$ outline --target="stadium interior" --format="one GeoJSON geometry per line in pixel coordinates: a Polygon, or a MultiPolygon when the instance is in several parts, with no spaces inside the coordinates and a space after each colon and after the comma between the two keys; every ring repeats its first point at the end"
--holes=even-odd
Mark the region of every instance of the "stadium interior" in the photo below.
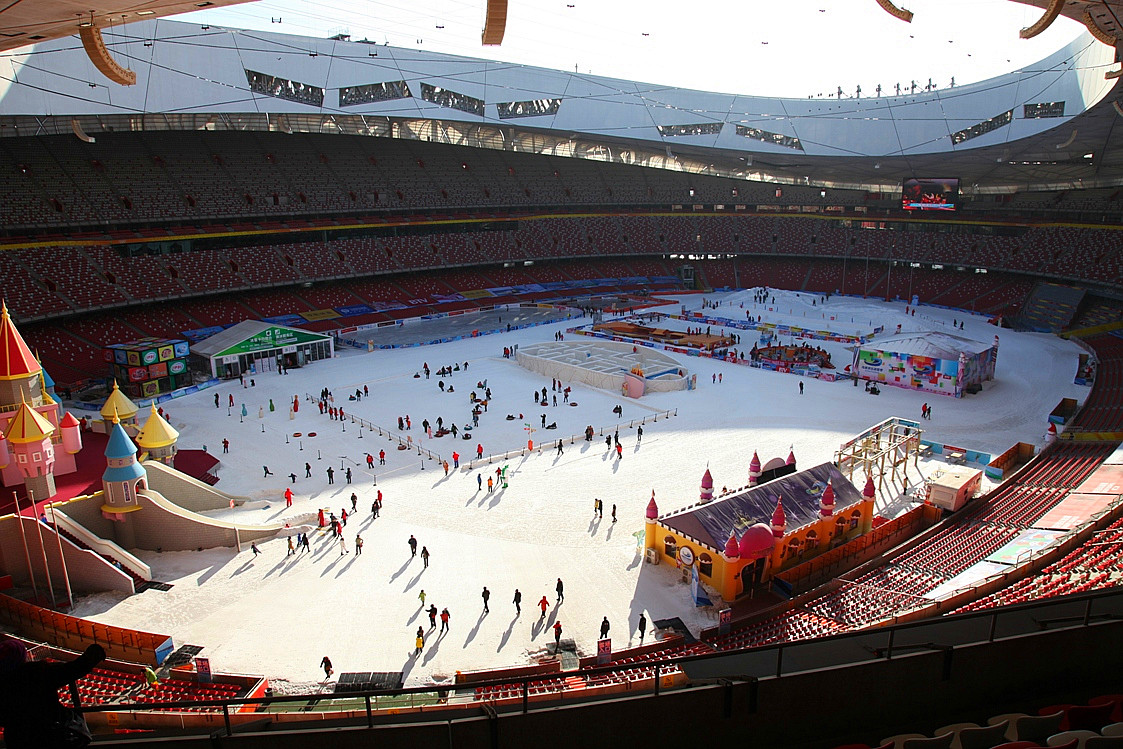
{"type": "MultiPolygon", "coordinates": [[[[558,298],[555,291],[518,292],[525,285],[584,280],[590,293],[630,294],[758,287],[908,300],[983,313],[1001,325],[1076,337],[1099,365],[1087,402],[1066,426],[1071,436],[1046,448],[980,501],[837,579],[802,593],[782,613],[736,622],[731,631],[614,652],[610,663],[559,674],[512,667],[474,675],[471,698],[454,707],[431,689],[358,689],[353,710],[316,713],[316,699],[275,696],[238,677],[211,684],[177,678],[137,691],[143,661],[115,660],[78,683],[101,746],[375,746],[570,746],[632,743],[661,714],[674,734],[793,747],[1043,746],[1048,737],[1074,731],[1056,746],[1123,746],[1123,653],[1123,503],[1019,577],[969,600],[955,600],[918,617],[896,617],[907,598],[929,591],[1000,547],[1088,479],[1118,447],[1123,425],[1123,97],[1115,86],[1108,96],[1060,127],[1020,140],[950,153],[877,157],[819,157],[787,152],[753,156],[767,181],[736,176],[740,154],[674,142],[677,168],[623,163],[650,144],[526,129],[505,140],[499,127],[384,116],[363,132],[346,118],[252,114],[0,114],[0,295],[64,398],[105,387],[104,346],[145,337],[174,338],[239,322],[364,305],[377,311],[300,323],[317,333],[435,313],[558,298]],[[901,183],[928,175],[959,177],[955,212],[902,210],[901,183]],[[565,157],[524,143],[568,141],[565,157]],[[475,293],[510,286],[505,295],[475,293]]],[[[1120,2],[1037,2],[1031,4],[1081,20],[1114,45],[1120,2]]],[[[0,595],[0,622],[32,641],[41,608],[0,595]]],[[[72,35],[72,24],[19,18],[0,8],[0,26],[38,28],[42,39],[72,35]]],[[[36,37],[21,30],[0,47],[13,49],[36,37]]]]}

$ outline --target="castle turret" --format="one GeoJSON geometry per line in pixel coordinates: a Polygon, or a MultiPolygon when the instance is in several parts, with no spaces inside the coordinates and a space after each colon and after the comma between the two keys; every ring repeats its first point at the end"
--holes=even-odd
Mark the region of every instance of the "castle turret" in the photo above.
{"type": "Polygon", "coordinates": [[[79,420],[73,416],[71,412],[67,411],[64,416],[59,425],[61,433],[63,450],[68,453],[73,455],[81,451],[82,447],[81,429],[79,420]]]}
{"type": "Polygon", "coordinates": [[[30,494],[36,502],[46,500],[55,494],[54,468],[55,456],[51,436],[55,430],[54,425],[47,419],[24,401],[8,425],[6,435],[15,464],[30,494]]]}
{"type": "Polygon", "coordinates": [[[709,503],[713,498],[713,480],[710,470],[707,468],[702,478],[700,490],[700,503],[709,503]]]}
{"type": "Polygon", "coordinates": [[[780,571],[783,563],[783,553],[784,547],[783,540],[786,530],[786,516],[782,504],[782,498],[777,496],[777,503],[771,518],[771,530],[775,541],[772,549],[771,558],[771,569],[774,571],[780,571]]]}
{"type": "Polygon", "coordinates": [[[776,507],[771,519],[771,527],[774,537],[778,540],[783,538],[786,530],[786,517],[782,505],[782,498],[778,497],[776,507]]]}
{"type": "Polygon", "coordinates": [[[872,528],[872,523],[875,506],[876,490],[872,476],[870,474],[862,491],[860,532],[862,534],[868,533],[872,528]]]}
{"type": "Polygon", "coordinates": [[[40,377],[41,368],[30,349],[10,319],[6,304],[0,301],[0,406],[16,406],[24,402],[34,407],[42,404],[42,381],[40,377]]]}
{"type": "Polygon", "coordinates": [[[789,451],[789,455],[786,460],[786,465],[791,466],[794,470],[796,467],[796,459],[794,455],[794,449],[789,451]]]}
{"type": "Polygon", "coordinates": [[[176,449],[176,444],[179,434],[157,410],[153,403],[148,419],[138,433],[136,441],[137,445],[148,452],[150,459],[157,460],[169,466],[173,466],[176,449]]]}
{"type": "Polygon", "coordinates": [[[748,485],[753,486],[757,485],[762,474],[761,466],[761,462],[757,453],[754,451],[750,464],[749,471],[749,478],[748,485]]]}
{"type": "Polygon", "coordinates": [[[113,387],[100,412],[106,434],[110,433],[115,422],[135,427],[138,408],[119,388],[118,384],[114,380],[113,387]]]}
{"type": "Polygon", "coordinates": [[[137,504],[137,491],[146,488],[146,473],[136,460],[137,448],[115,415],[112,419],[109,437],[104,454],[107,460],[107,467],[103,473],[102,479],[105,496],[105,504],[102,509],[104,514],[111,519],[118,520],[124,519],[119,515],[139,508],[137,504]]]}
{"type": "Polygon", "coordinates": [[[723,599],[727,601],[733,601],[738,593],[738,581],[740,568],[739,559],[739,544],[734,531],[732,531],[725,545],[722,556],[723,562],[723,573],[721,581],[721,594],[723,599]]]}
{"type": "Polygon", "coordinates": [[[833,516],[835,507],[835,499],[832,485],[829,480],[820,497],[820,517],[829,517],[833,516]]]}
{"type": "Polygon", "coordinates": [[[645,518],[645,548],[650,549],[656,548],[656,540],[658,509],[655,498],[655,493],[652,489],[652,495],[646,509],[645,518]]]}
{"type": "Polygon", "coordinates": [[[1056,442],[1058,438],[1058,434],[1055,423],[1049,422],[1048,428],[1045,437],[1045,445],[1047,446],[1056,442]]]}

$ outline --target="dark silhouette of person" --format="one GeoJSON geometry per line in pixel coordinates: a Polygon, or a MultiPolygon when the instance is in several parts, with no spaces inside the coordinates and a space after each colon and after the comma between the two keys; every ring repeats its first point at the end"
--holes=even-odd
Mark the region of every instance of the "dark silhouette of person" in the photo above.
{"type": "Polygon", "coordinates": [[[52,662],[27,660],[27,651],[23,644],[15,640],[0,641],[0,721],[3,725],[6,746],[12,749],[52,749],[75,744],[64,744],[57,728],[64,716],[64,710],[59,701],[58,689],[90,673],[106,656],[104,649],[98,644],[91,644],[83,654],[70,661],[52,662]]]}

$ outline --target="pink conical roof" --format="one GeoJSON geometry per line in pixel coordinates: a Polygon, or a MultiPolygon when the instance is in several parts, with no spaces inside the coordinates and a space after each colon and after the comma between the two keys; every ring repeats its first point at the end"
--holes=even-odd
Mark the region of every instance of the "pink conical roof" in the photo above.
{"type": "Polygon", "coordinates": [[[739,544],[734,532],[731,531],[730,536],[725,545],[725,556],[731,558],[739,558],[739,544]]]}
{"type": "Polygon", "coordinates": [[[658,510],[656,502],[653,493],[653,495],[647,506],[646,513],[646,518],[653,520],[658,517],[658,510]]]}
{"type": "Polygon", "coordinates": [[[776,507],[772,516],[771,522],[774,529],[778,528],[783,529],[786,525],[786,517],[782,505],[782,499],[778,497],[776,507]]]}
{"type": "Polygon", "coordinates": [[[707,468],[702,478],[701,487],[705,489],[713,488],[713,481],[711,473],[709,469],[707,468]]]}
{"type": "Polygon", "coordinates": [[[78,419],[74,417],[71,412],[67,411],[60,422],[60,427],[65,428],[79,427],[80,423],[78,419]]]}
{"type": "Polygon", "coordinates": [[[866,483],[862,491],[863,498],[872,499],[876,496],[876,491],[872,476],[868,476],[866,483]]]}
{"type": "Polygon", "coordinates": [[[761,468],[761,462],[756,451],[755,450],[750,463],[750,471],[760,472],[761,468]]]}
{"type": "Polygon", "coordinates": [[[821,504],[827,506],[833,506],[835,502],[833,487],[830,481],[828,481],[821,498],[821,504]]]}
{"type": "Polygon", "coordinates": [[[1056,432],[1057,432],[1055,423],[1051,422],[1050,421],[1048,429],[1048,433],[1052,434],[1056,434],[1056,432]]]}
{"type": "Polygon", "coordinates": [[[789,452],[789,455],[786,461],[786,465],[796,465],[796,459],[794,455],[794,450],[789,452]]]}

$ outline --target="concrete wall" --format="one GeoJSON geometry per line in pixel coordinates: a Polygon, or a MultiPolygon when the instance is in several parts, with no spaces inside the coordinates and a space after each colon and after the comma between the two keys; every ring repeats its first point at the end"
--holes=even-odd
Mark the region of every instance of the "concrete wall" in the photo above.
{"type": "MultiPolygon", "coordinates": [[[[52,527],[27,517],[8,516],[0,519],[0,546],[3,550],[3,573],[11,575],[15,584],[30,586],[31,580],[18,525],[22,521],[26,542],[35,579],[41,594],[46,591],[47,570],[50,572],[52,589],[65,600],[65,587],[63,567],[59,554],[59,543],[52,527]],[[39,529],[42,533],[43,546],[40,545],[39,529]],[[44,565],[44,550],[47,561],[44,565]]],[[[62,551],[71,588],[74,593],[116,590],[131,594],[135,592],[132,578],[95,553],[77,546],[63,537],[62,551]]]]}
{"type": "Polygon", "coordinates": [[[260,526],[236,524],[203,516],[179,506],[156,491],[149,490],[138,494],[138,502],[142,510],[128,514],[127,522],[132,524],[136,547],[149,550],[162,549],[168,551],[220,547],[234,547],[238,538],[243,545],[255,540],[274,537],[285,526],[281,523],[260,526]]]}
{"type": "Polygon", "coordinates": [[[147,473],[149,488],[173,500],[179,506],[194,512],[201,512],[229,508],[231,498],[239,505],[246,501],[245,497],[227,494],[203,482],[181,473],[157,461],[147,461],[142,464],[147,473]]]}

